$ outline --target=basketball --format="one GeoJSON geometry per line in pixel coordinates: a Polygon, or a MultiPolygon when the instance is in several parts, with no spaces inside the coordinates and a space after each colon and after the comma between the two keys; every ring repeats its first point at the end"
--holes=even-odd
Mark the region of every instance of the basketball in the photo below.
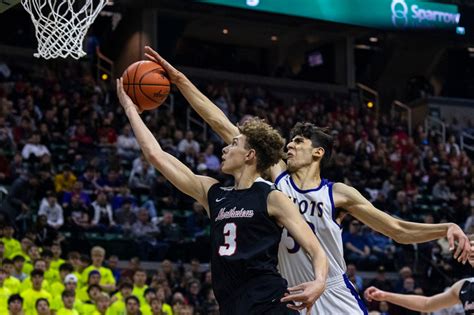
{"type": "Polygon", "coordinates": [[[133,102],[142,110],[151,110],[156,108],[163,104],[167,97],[170,91],[170,83],[166,71],[157,63],[150,61],[139,61],[130,65],[123,73],[123,83],[125,92],[129,95],[133,102]]]}

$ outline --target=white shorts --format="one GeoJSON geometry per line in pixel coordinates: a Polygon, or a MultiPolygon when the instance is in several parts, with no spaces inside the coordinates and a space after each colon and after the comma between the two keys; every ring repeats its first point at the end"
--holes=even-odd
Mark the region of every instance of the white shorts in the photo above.
{"type": "Polygon", "coordinates": [[[338,277],[337,279],[328,279],[325,291],[323,293],[313,306],[308,314],[306,310],[300,311],[300,314],[309,315],[367,315],[368,311],[365,303],[361,300],[354,287],[347,277],[346,275],[338,277]]]}

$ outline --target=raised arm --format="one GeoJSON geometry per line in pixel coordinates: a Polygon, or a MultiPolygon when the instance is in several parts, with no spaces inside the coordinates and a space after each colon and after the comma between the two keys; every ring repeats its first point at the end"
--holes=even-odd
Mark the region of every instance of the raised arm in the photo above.
{"type": "Polygon", "coordinates": [[[305,308],[309,310],[323,292],[325,288],[328,270],[328,264],[327,257],[317,238],[303,218],[294,204],[284,194],[279,191],[273,191],[268,198],[268,211],[271,216],[275,217],[278,223],[285,227],[294,238],[297,243],[304,249],[311,259],[315,276],[315,281],[304,283],[288,289],[290,293],[282,299],[282,302],[296,301],[302,303],[300,306],[286,305],[290,308],[298,310],[305,308]]]}
{"type": "Polygon", "coordinates": [[[209,177],[199,176],[195,175],[189,168],[173,156],[162,150],[158,142],[150,131],[146,126],[139,115],[137,108],[128,95],[124,92],[122,78],[117,80],[117,94],[121,104],[129,120],[137,140],[146,159],[168,180],[179,190],[195,199],[204,206],[209,215],[207,197],[207,193],[210,187],[218,181],[209,177]]]}
{"type": "Polygon", "coordinates": [[[364,294],[365,298],[369,301],[375,300],[378,301],[386,301],[396,305],[398,305],[411,310],[422,312],[431,312],[452,306],[456,304],[460,303],[459,296],[459,292],[465,280],[465,278],[455,283],[451,288],[444,292],[431,297],[427,297],[418,295],[409,295],[399,294],[383,291],[373,287],[369,287],[364,294]]]}
{"type": "Polygon", "coordinates": [[[150,47],[146,46],[145,49],[147,58],[148,58],[160,64],[167,72],[171,82],[175,84],[194,110],[199,114],[201,118],[205,120],[211,127],[227,144],[231,143],[233,138],[239,134],[239,130],[212,101],[207,98],[186,76],[175,68],[150,47]]]}
{"type": "Polygon", "coordinates": [[[336,207],[340,207],[345,209],[352,215],[371,228],[393,239],[397,242],[403,244],[421,243],[445,237],[447,237],[450,245],[450,250],[457,249],[454,253],[454,258],[461,262],[466,263],[471,251],[469,240],[460,227],[453,223],[437,224],[424,224],[405,221],[397,219],[376,208],[354,188],[341,183],[336,183],[333,187],[334,200],[336,207]]]}

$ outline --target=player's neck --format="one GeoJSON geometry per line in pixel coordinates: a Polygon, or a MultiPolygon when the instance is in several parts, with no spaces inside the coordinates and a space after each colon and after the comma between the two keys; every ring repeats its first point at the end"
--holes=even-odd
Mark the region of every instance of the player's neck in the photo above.
{"type": "Polygon", "coordinates": [[[244,167],[235,174],[234,175],[235,183],[234,187],[236,190],[247,189],[251,187],[258,177],[262,176],[261,175],[260,173],[256,171],[254,167],[244,167]]]}
{"type": "Polygon", "coordinates": [[[310,164],[310,165],[302,167],[299,169],[292,172],[291,176],[293,180],[298,187],[303,190],[307,189],[311,189],[320,185],[321,179],[319,165],[315,163],[310,164]]]}

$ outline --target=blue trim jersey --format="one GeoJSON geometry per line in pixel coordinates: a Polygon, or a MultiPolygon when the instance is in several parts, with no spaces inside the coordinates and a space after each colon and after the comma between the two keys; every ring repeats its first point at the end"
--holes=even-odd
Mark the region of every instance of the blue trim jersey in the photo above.
{"type": "MultiPolygon", "coordinates": [[[[322,180],[319,186],[312,189],[302,190],[295,184],[289,173],[285,171],[279,175],[275,182],[276,187],[289,197],[293,201],[308,224],[317,237],[326,253],[329,267],[327,284],[327,288],[313,308],[311,314],[366,314],[367,311],[364,304],[360,299],[357,293],[345,275],[346,269],[346,264],[344,260],[343,246],[341,228],[336,220],[336,210],[333,198],[333,183],[325,179],[322,180]]],[[[282,275],[288,282],[291,287],[305,282],[314,280],[314,274],[310,258],[293,238],[286,229],[283,229],[278,255],[279,263],[278,267],[282,275]]]]}

